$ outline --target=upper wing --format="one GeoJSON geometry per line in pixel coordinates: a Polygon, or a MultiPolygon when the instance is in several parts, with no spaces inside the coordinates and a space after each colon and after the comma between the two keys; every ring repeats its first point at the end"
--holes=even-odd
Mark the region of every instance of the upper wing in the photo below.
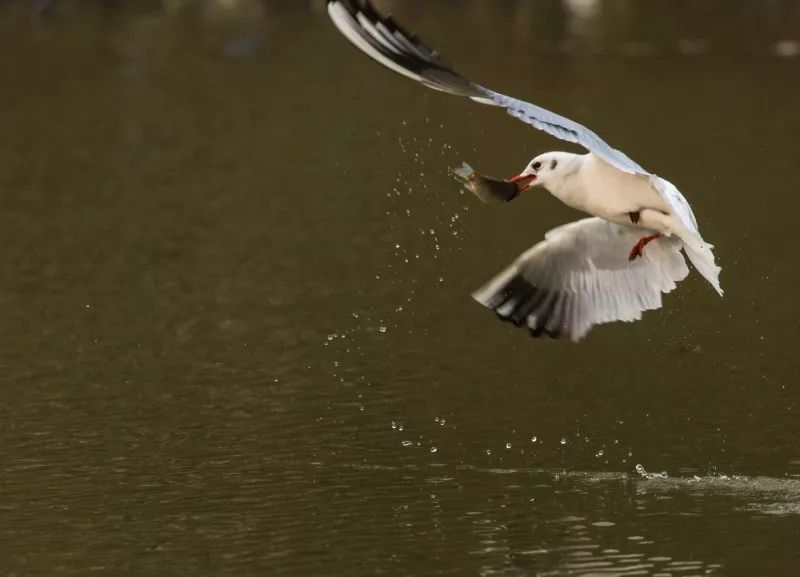
{"type": "Polygon", "coordinates": [[[632,262],[627,261],[629,252],[641,236],[641,229],[617,225],[594,216],[562,226],[547,233],[545,239],[521,255],[511,266],[472,295],[476,300],[496,312],[501,319],[528,326],[534,336],[548,335],[554,338],[565,337],[575,341],[582,339],[593,325],[616,321],[632,321],[640,319],[643,311],[661,308],[661,295],[674,289],[677,283],[688,275],[689,270],[680,252],[681,244],[673,239],[663,237],[650,243],[641,257],[632,262]]]}
{"type": "Polygon", "coordinates": [[[369,0],[327,0],[328,12],[333,22],[343,35],[365,53],[388,68],[437,90],[467,97],[479,102],[503,107],[513,116],[562,140],[577,143],[618,169],[627,173],[649,175],[642,167],[619,150],[614,149],[592,131],[580,124],[536,105],[501,94],[474,83],[456,72],[444,62],[436,51],[426,46],[413,35],[406,32],[389,17],[382,16],[373,6],[369,0]]]}
{"type": "Polygon", "coordinates": [[[650,175],[650,184],[666,201],[673,214],[675,214],[689,231],[695,234],[699,234],[699,230],[696,218],[688,202],[678,189],[674,185],[668,181],[655,175],[650,175]]]}

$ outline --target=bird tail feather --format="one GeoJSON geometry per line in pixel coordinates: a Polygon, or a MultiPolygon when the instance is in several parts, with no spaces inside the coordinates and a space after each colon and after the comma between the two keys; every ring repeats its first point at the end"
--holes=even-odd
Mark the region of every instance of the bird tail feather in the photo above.
{"type": "Polygon", "coordinates": [[[714,246],[703,241],[701,237],[684,238],[683,248],[689,259],[697,270],[713,287],[722,297],[723,291],[720,286],[719,277],[721,267],[716,264],[714,255],[712,250],[714,246]]]}

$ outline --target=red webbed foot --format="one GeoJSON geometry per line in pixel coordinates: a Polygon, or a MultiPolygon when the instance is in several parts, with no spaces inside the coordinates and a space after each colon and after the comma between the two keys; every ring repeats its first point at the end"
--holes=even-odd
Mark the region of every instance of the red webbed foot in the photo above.
{"type": "Polygon", "coordinates": [[[643,251],[646,245],[650,242],[662,236],[660,233],[656,233],[656,234],[649,236],[644,237],[639,240],[633,248],[630,253],[628,259],[630,261],[632,261],[639,257],[643,256],[643,251]]]}

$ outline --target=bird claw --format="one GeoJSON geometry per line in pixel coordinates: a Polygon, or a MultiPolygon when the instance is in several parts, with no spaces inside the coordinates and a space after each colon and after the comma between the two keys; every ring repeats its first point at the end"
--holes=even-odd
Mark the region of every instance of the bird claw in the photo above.
{"type": "Polygon", "coordinates": [[[640,212],[638,211],[632,211],[628,213],[630,219],[633,224],[638,224],[638,223],[640,219],[640,212]]]}

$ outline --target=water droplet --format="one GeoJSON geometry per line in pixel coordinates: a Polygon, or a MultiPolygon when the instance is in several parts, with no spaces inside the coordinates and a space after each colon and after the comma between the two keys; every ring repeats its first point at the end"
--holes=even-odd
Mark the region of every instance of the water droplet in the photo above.
{"type": "Polygon", "coordinates": [[[603,456],[604,452],[602,449],[597,451],[596,456],[599,457],[603,456]]]}
{"type": "Polygon", "coordinates": [[[403,306],[401,305],[396,308],[397,313],[398,312],[402,312],[403,310],[403,306]]]}
{"type": "Polygon", "coordinates": [[[511,449],[512,445],[510,442],[506,442],[505,447],[507,449],[511,449]]]}
{"type": "Polygon", "coordinates": [[[430,452],[432,453],[436,453],[438,451],[437,447],[431,447],[430,452]]]}
{"type": "Polygon", "coordinates": [[[399,424],[398,427],[398,431],[402,431],[404,430],[404,426],[403,424],[399,424]]]}
{"type": "Polygon", "coordinates": [[[491,455],[491,451],[490,449],[486,449],[486,455],[491,455]]]}
{"type": "Polygon", "coordinates": [[[397,427],[396,423],[393,421],[392,420],[391,425],[392,429],[396,429],[397,427]]]}
{"type": "Polygon", "coordinates": [[[385,326],[381,326],[380,325],[379,330],[382,333],[386,333],[387,331],[387,327],[385,326]]]}
{"type": "Polygon", "coordinates": [[[446,420],[445,419],[441,419],[440,421],[440,425],[443,426],[446,424],[446,420]]]}
{"type": "Polygon", "coordinates": [[[413,443],[412,441],[408,440],[403,440],[401,444],[402,444],[403,447],[408,447],[412,445],[413,443]]]}
{"type": "Polygon", "coordinates": [[[327,340],[330,341],[331,341],[337,337],[336,333],[332,333],[332,334],[327,335],[327,340]]]}
{"type": "Polygon", "coordinates": [[[565,445],[567,442],[566,438],[561,438],[560,443],[561,445],[565,445]]]}
{"type": "Polygon", "coordinates": [[[531,443],[535,443],[537,442],[537,438],[538,437],[534,436],[532,437],[531,438],[531,443]]]}
{"type": "Polygon", "coordinates": [[[354,312],[353,314],[352,312],[352,317],[356,319],[360,318],[359,317],[359,314],[354,312]]]}

